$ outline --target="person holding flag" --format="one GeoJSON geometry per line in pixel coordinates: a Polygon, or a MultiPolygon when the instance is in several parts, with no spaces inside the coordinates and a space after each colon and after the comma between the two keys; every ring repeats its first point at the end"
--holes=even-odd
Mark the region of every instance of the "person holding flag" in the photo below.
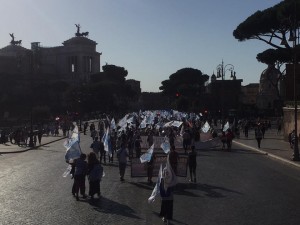
{"type": "Polygon", "coordinates": [[[120,149],[117,150],[117,155],[119,162],[119,167],[120,181],[124,181],[124,177],[127,164],[127,157],[129,156],[124,142],[122,142],[121,145],[120,149]]]}
{"type": "Polygon", "coordinates": [[[162,169],[163,167],[161,163],[159,173],[158,175],[157,182],[153,190],[151,195],[148,200],[148,203],[153,203],[158,195],[161,197],[161,207],[159,215],[166,224],[169,224],[169,221],[173,219],[173,196],[174,188],[177,183],[177,178],[171,166],[169,158],[168,154],[166,166],[162,169]]]}
{"type": "Polygon", "coordinates": [[[146,153],[143,154],[140,158],[141,163],[146,163],[147,173],[148,179],[148,183],[151,184],[153,183],[152,180],[154,164],[154,152],[153,154],[154,148],[154,144],[152,144],[152,146],[148,149],[146,153]]]}
{"type": "Polygon", "coordinates": [[[172,184],[172,176],[174,175],[174,171],[172,175],[172,173],[173,172],[169,171],[173,169],[167,167],[163,170],[159,188],[160,188],[161,204],[160,216],[161,216],[163,221],[167,224],[169,224],[169,220],[172,220],[173,218],[173,197],[174,187],[172,184]]]}

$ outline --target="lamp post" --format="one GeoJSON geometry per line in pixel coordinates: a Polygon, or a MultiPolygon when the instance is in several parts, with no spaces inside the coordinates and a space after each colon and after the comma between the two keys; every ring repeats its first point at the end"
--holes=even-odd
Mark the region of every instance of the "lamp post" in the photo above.
{"type": "Polygon", "coordinates": [[[222,58],[222,63],[220,64],[216,67],[217,73],[217,78],[221,78],[222,79],[221,88],[221,97],[220,95],[221,103],[221,116],[222,124],[223,126],[224,114],[224,102],[223,98],[224,92],[223,82],[225,79],[225,75],[227,71],[230,71],[230,77],[235,80],[236,78],[236,72],[234,70],[234,66],[232,64],[228,64],[224,65],[224,62],[222,58]]]}
{"type": "Polygon", "coordinates": [[[222,80],[225,80],[225,75],[227,71],[230,71],[231,72],[231,76],[230,77],[234,79],[236,78],[236,72],[234,70],[234,66],[232,64],[228,64],[224,65],[223,59],[221,64],[220,64],[216,67],[217,73],[217,78],[222,78],[222,80]]]}
{"type": "Polygon", "coordinates": [[[296,19],[295,17],[292,26],[292,27],[290,30],[290,34],[289,41],[292,41],[293,43],[293,77],[294,87],[293,85],[294,90],[293,94],[294,100],[294,127],[295,131],[294,150],[292,161],[300,161],[298,143],[298,126],[297,122],[298,118],[297,98],[297,91],[296,74],[296,70],[297,56],[296,51],[297,33],[296,19]]]}

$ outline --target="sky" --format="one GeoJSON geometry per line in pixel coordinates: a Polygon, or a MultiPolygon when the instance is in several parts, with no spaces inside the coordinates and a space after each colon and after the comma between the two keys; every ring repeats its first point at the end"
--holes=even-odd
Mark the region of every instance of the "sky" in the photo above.
{"type": "MultiPolygon", "coordinates": [[[[183,68],[192,68],[200,70],[204,74],[211,75],[216,72],[216,67],[224,61],[224,65],[233,64],[237,79],[243,79],[242,86],[251,83],[259,83],[260,75],[267,66],[256,60],[256,55],[271,47],[259,40],[251,40],[240,42],[234,38],[232,34],[236,27],[255,12],[271,7],[282,1],[279,0],[0,0],[0,25],[1,29],[0,42],[0,48],[7,46],[11,40],[9,33],[14,33],[15,40],[22,40],[22,46],[30,50],[31,42],[40,42],[41,46],[48,47],[61,46],[64,41],[74,37],[77,30],[75,24],[80,24],[82,32],[89,32],[88,38],[97,42],[97,51],[102,52],[101,61],[101,67],[107,63],[126,68],[128,72],[126,79],[133,79],[141,81],[141,88],[143,92],[158,92],[162,81],[169,79],[170,75],[183,68]]],[[[225,78],[230,79],[230,72],[226,71],[225,78]]]]}

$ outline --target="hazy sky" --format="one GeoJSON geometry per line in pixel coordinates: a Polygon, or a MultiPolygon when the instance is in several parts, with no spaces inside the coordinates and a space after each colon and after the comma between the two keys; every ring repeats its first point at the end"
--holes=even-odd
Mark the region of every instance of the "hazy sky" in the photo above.
{"type": "MultiPolygon", "coordinates": [[[[89,38],[97,42],[97,51],[102,52],[101,61],[101,67],[106,63],[121,66],[128,70],[127,79],[135,79],[141,81],[142,91],[158,91],[162,81],[168,79],[170,75],[183,68],[189,67],[201,70],[205,74],[211,75],[218,65],[224,60],[224,64],[233,64],[238,79],[243,79],[242,85],[259,82],[261,72],[266,68],[265,64],[259,63],[256,59],[256,54],[270,47],[259,40],[251,40],[244,42],[238,42],[232,35],[234,29],[248,17],[258,10],[264,10],[282,1],[278,0],[0,0],[0,25],[1,29],[0,48],[7,46],[11,40],[9,33],[14,33],[16,40],[22,40],[22,47],[30,48],[31,42],[41,42],[41,46],[48,47],[61,46],[62,42],[74,36],[77,30],[75,24],[81,24],[81,32],[89,31],[89,38]]],[[[226,79],[231,75],[227,72],[226,79]]]]}

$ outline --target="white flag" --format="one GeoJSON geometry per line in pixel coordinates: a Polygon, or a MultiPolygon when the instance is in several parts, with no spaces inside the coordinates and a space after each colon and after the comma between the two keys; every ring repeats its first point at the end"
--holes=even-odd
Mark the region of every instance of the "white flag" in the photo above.
{"type": "Polygon", "coordinates": [[[80,142],[80,137],[78,132],[78,128],[76,125],[75,128],[74,127],[73,132],[70,138],[69,138],[64,142],[64,146],[67,150],[65,155],[65,159],[68,163],[71,160],[79,158],[81,154],[81,149],[79,144],[80,142]]]}
{"type": "Polygon", "coordinates": [[[223,130],[225,133],[229,128],[229,122],[228,122],[224,125],[223,130]]]}
{"type": "Polygon", "coordinates": [[[150,162],[153,152],[154,148],[154,143],[147,151],[147,152],[140,156],[140,159],[141,163],[150,162]]]}
{"type": "Polygon", "coordinates": [[[168,138],[166,137],[160,146],[163,150],[165,154],[166,153],[167,154],[170,150],[170,144],[168,138]]]}
{"type": "Polygon", "coordinates": [[[160,194],[160,183],[162,176],[162,165],[161,163],[160,168],[158,175],[157,181],[155,186],[150,197],[148,199],[148,203],[152,203],[154,202],[156,197],[160,194]]]}
{"type": "Polygon", "coordinates": [[[209,131],[210,127],[209,123],[206,121],[204,125],[201,129],[203,133],[207,133],[209,131]]]}

